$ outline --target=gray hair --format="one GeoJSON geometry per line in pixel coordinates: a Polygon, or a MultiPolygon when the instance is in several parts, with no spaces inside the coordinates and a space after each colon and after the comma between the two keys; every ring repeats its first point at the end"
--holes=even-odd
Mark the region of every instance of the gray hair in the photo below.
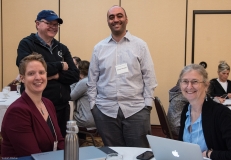
{"type": "Polygon", "coordinates": [[[230,66],[224,61],[220,61],[218,67],[218,72],[221,72],[226,70],[230,71],[230,66]]]}
{"type": "Polygon", "coordinates": [[[185,66],[181,72],[179,76],[179,80],[181,80],[184,74],[194,70],[198,73],[203,77],[203,80],[205,83],[206,86],[208,83],[208,74],[204,67],[200,65],[196,64],[191,64],[186,66],[185,66]]]}

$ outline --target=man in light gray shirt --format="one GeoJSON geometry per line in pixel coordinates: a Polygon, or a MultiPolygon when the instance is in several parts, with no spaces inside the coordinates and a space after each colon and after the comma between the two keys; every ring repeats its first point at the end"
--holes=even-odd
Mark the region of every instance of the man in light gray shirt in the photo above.
{"type": "Polygon", "coordinates": [[[150,120],[151,105],[152,107],[154,89],[157,85],[154,69],[154,66],[146,43],[142,40],[132,35],[125,29],[128,22],[127,16],[125,10],[119,6],[112,6],[107,13],[107,19],[108,25],[111,30],[111,35],[97,44],[94,48],[88,75],[88,95],[92,111],[98,132],[101,136],[105,146],[119,146],[142,147],[149,147],[146,135],[151,133],[150,120]]]}

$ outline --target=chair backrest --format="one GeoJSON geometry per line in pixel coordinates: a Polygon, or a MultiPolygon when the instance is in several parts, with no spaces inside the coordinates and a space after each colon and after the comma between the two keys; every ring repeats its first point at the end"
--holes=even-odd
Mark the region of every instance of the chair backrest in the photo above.
{"type": "Polygon", "coordinates": [[[11,91],[17,91],[17,84],[12,81],[12,82],[7,85],[8,86],[12,87],[11,88],[11,91]]]}
{"type": "Polygon", "coordinates": [[[154,101],[156,109],[158,115],[159,121],[161,125],[163,133],[165,134],[167,138],[174,139],[174,138],[170,129],[169,123],[167,118],[166,113],[160,100],[158,97],[155,97],[154,101]]]}

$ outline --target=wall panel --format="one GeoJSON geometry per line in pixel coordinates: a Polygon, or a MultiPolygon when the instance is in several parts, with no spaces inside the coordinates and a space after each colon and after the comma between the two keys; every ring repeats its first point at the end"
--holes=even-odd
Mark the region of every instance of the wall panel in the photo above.
{"type": "MultiPolygon", "coordinates": [[[[204,39],[210,35],[207,35],[215,31],[214,34],[210,36],[213,36],[217,41],[219,37],[214,37],[216,33],[216,36],[220,36],[225,33],[223,33],[222,29],[224,27],[228,27],[231,25],[225,20],[229,20],[223,16],[217,16],[219,17],[212,15],[198,15],[200,16],[196,16],[196,31],[195,29],[196,36],[195,43],[197,43],[195,46],[195,50],[197,47],[197,53],[199,50],[198,51],[199,47],[201,49],[200,53],[209,53],[210,55],[206,58],[214,59],[218,59],[212,63],[216,67],[220,58],[216,58],[213,54],[211,58],[211,53],[212,52],[208,51],[204,52],[204,50],[201,50],[202,48],[206,49],[206,47],[203,47],[205,43],[209,44],[209,41],[204,39]],[[199,39],[203,37],[205,37],[202,39],[205,41],[203,41],[199,39]],[[221,26],[222,28],[217,28],[219,26],[221,26]],[[222,32],[218,33],[220,29],[222,32]]],[[[192,36],[193,16],[193,10],[231,10],[231,1],[229,0],[218,1],[216,0],[202,0],[204,1],[198,0],[188,0],[188,18],[187,25],[188,23],[187,42],[187,64],[190,64],[192,59],[191,57],[192,55],[192,36]]],[[[215,76],[214,73],[216,71],[210,72],[209,68],[208,67],[209,76],[211,73],[211,77],[215,76]]],[[[216,45],[220,45],[221,48],[223,44],[223,40],[222,42],[221,40],[219,44],[217,43],[216,45]]],[[[195,63],[196,63],[200,62],[199,58],[197,62],[196,60],[195,63]]],[[[215,43],[210,43],[211,47],[215,43]]],[[[212,53],[218,52],[218,50],[217,49],[216,51],[212,53]]]]}
{"type": "Polygon", "coordinates": [[[2,56],[2,8],[1,10],[2,6],[2,0],[0,0],[0,92],[2,89],[2,83],[3,79],[2,72],[3,67],[2,58],[3,54],[2,56]]]}
{"type": "Polygon", "coordinates": [[[231,65],[231,31],[231,14],[204,14],[200,15],[196,15],[195,28],[194,59],[195,59],[194,63],[199,63],[204,60],[207,64],[207,66],[206,70],[207,70],[209,74],[209,79],[218,77],[217,72],[217,67],[219,63],[219,61],[224,60],[230,65],[231,65]]]}
{"type": "Polygon", "coordinates": [[[19,41],[24,37],[36,32],[35,24],[35,20],[37,16],[38,12],[39,12],[44,9],[49,9],[54,10],[57,14],[58,12],[58,1],[56,0],[48,0],[50,1],[44,0],[37,1],[31,0],[21,0],[17,1],[13,0],[2,0],[2,12],[3,20],[2,18],[3,28],[3,47],[3,85],[5,86],[15,78],[17,77],[18,71],[16,64],[17,49],[19,41]]]}
{"type": "Polygon", "coordinates": [[[93,49],[96,44],[101,40],[109,36],[110,34],[110,30],[107,24],[107,17],[106,15],[108,10],[111,6],[119,4],[119,0],[102,0],[98,1],[86,0],[77,0],[73,2],[73,0],[61,0],[61,4],[60,15],[63,18],[64,22],[61,27],[60,34],[60,38],[61,42],[68,46],[68,47],[71,52],[72,56],[79,56],[83,60],[88,60],[90,61],[93,49]]]}
{"type": "MultiPolygon", "coordinates": [[[[163,104],[167,113],[169,102],[168,103],[169,98],[168,91],[176,84],[180,70],[184,67],[184,56],[185,52],[184,48],[185,42],[185,22],[186,4],[185,0],[180,0],[176,1],[168,0],[157,1],[149,0],[144,1],[136,0],[121,0],[121,6],[124,7],[127,12],[128,16],[128,29],[133,35],[137,36],[146,41],[149,47],[151,55],[153,59],[157,78],[158,81],[158,85],[155,91],[154,95],[159,97],[163,104]]],[[[159,124],[155,109],[153,108],[151,118],[151,124],[159,124]]]]}

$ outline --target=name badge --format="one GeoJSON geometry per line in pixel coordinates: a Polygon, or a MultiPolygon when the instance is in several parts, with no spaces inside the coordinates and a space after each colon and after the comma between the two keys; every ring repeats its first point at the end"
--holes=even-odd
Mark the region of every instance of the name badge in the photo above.
{"type": "Polygon", "coordinates": [[[53,151],[56,151],[57,149],[58,141],[54,141],[54,144],[53,151]]]}
{"type": "Polygon", "coordinates": [[[128,72],[128,70],[127,63],[125,63],[120,65],[114,66],[116,67],[116,71],[118,75],[124,73],[128,72]]]}

